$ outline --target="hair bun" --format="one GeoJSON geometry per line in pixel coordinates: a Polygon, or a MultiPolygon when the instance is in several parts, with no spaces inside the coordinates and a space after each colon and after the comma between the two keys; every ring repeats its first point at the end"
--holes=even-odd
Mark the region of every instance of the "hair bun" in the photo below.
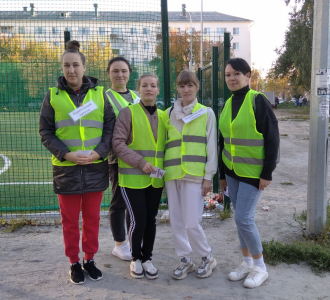
{"type": "Polygon", "coordinates": [[[70,41],[69,40],[66,44],[66,49],[68,50],[72,50],[79,51],[80,47],[80,43],[78,41],[74,40],[70,41]]]}

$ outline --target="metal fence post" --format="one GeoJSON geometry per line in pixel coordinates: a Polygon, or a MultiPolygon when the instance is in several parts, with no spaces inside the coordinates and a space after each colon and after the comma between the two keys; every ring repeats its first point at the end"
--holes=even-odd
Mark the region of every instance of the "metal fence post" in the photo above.
{"type": "Polygon", "coordinates": [[[162,32],[163,54],[163,61],[164,83],[164,103],[165,109],[166,109],[171,106],[170,97],[171,90],[170,83],[170,69],[169,48],[169,34],[168,17],[168,13],[167,0],[161,0],[161,10],[162,28],[162,32]]]}
{"type": "MultiPolygon", "coordinates": [[[[219,66],[219,51],[217,46],[213,46],[212,49],[212,96],[213,110],[215,114],[217,120],[216,124],[218,124],[218,115],[219,97],[218,80],[219,80],[218,76],[219,66]]],[[[219,174],[218,172],[214,175],[213,180],[213,192],[218,193],[219,191],[219,174]]],[[[217,132],[217,141],[218,139],[218,129],[217,132]]]]}
{"type": "Polygon", "coordinates": [[[66,49],[66,44],[69,40],[70,42],[71,37],[70,39],[70,31],[64,31],[64,49],[66,49]]]}
{"type": "Polygon", "coordinates": [[[200,87],[198,93],[198,99],[201,104],[202,102],[202,69],[200,68],[198,68],[197,72],[197,76],[200,83],[200,87]]]}
{"type": "MultiPolygon", "coordinates": [[[[225,71],[225,67],[227,62],[230,58],[230,33],[224,33],[224,67],[222,68],[223,74],[225,71]]],[[[230,90],[229,90],[225,81],[225,76],[223,76],[223,80],[224,80],[223,84],[224,90],[224,101],[228,101],[227,100],[230,96],[230,90]]],[[[224,195],[224,209],[226,210],[230,210],[230,198],[224,195]]]]}

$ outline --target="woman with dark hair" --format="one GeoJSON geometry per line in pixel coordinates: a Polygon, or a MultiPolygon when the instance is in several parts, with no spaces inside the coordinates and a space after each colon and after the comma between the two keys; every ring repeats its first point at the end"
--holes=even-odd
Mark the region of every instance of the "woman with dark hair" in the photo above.
{"type": "Polygon", "coordinates": [[[212,190],[212,178],[217,170],[217,146],[216,119],[213,110],[197,102],[197,93],[199,89],[199,82],[197,76],[192,71],[184,70],[177,76],[177,90],[182,97],[176,100],[173,107],[166,110],[162,116],[167,131],[166,148],[164,163],[164,168],[166,172],[164,176],[168,200],[171,226],[174,237],[175,250],[180,259],[172,274],[173,278],[179,280],[184,279],[188,273],[196,271],[195,265],[192,260],[193,253],[201,258],[196,273],[197,278],[205,278],[212,275],[212,270],[218,265],[211,253],[212,252],[201,224],[205,195],[212,190]]]}
{"type": "MultiPolygon", "coordinates": [[[[109,210],[110,226],[115,243],[115,247],[111,253],[123,260],[131,260],[131,255],[130,248],[125,236],[125,215],[126,205],[119,188],[118,183],[118,162],[116,157],[113,152],[109,152],[109,170],[112,192],[112,197],[109,210]]],[[[120,110],[130,105],[139,101],[139,94],[135,91],[127,90],[127,84],[132,70],[128,61],[124,57],[118,56],[110,60],[108,64],[107,71],[109,75],[111,83],[111,88],[107,90],[106,94],[117,118],[120,110]]],[[[129,223],[129,216],[126,211],[126,223],[128,229],[129,223]]]]}
{"type": "Polygon", "coordinates": [[[102,280],[102,272],[95,266],[94,257],[98,250],[98,240],[100,213],[100,209],[103,193],[109,186],[108,164],[107,158],[111,145],[112,133],[115,121],[115,115],[108,101],[102,87],[98,86],[98,79],[84,75],[86,67],[85,62],[85,57],[79,50],[80,44],[76,41],[70,41],[66,44],[67,49],[62,56],[62,70],[64,75],[58,78],[57,87],[50,88],[44,99],[40,115],[39,131],[43,145],[52,153],[54,192],[58,194],[60,210],[62,221],[65,254],[69,259],[71,265],[70,272],[70,280],[75,284],[81,284],[85,282],[84,270],[92,281],[102,280]],[[82,213],[82,249],[84,253],[83,270],[79,261],[79,242],[80,238],[79,221],[80,209],[82,213]]]}
{"type": "Polygon", "coordinates": [[[133,278],[142,278],[145,274],[149,280],[158,278],[158,271],[153,265],[151,261],[156,232],[156,218],[164,184],[164,179],[150,176],[150,173],[154,172],[156,167],[163,170],[163,164],[165,141],[165,128],[160,118],[161,112],[157,107],[155,103],[156,98],[159,93],[159,81],[157,76],[153,74],[144,74],[139,78],[138,85],[138,90],[141,95],[141,99],[140,103],[133,104],[121,110],[117,119],[114,131],[113,140],[113,150],[118,157],[119,187],[130,215],[130,224],[128,232],[132,254],[132,260],[130,266],[130,273],[133,278]]]}
{"type": "Polygon", "coordinates": [[[220,136],[219,141],[220,150],[219,155],[220,185],[223,192],[228,187],[229,195],[235,211],[235,221],[237,228],[240,245],[244,261],[228,276],[229,280],[236,281],[246,278],[244,282],[244,287],[253,288],[260,286],[268,277],[266,266],[263,259],[261,239],[254,220],[255,208],[263,190],[271,183],[272,175],[276,165],[279,143],[278,123],[269,101],[265,95],[249,88],[249,82],[251,75],[251,69],[247,62],[240,58],[229,59],[225,71],[225,79],[228,87],[234,94],[227,100],[219,121],[220,136]]]}

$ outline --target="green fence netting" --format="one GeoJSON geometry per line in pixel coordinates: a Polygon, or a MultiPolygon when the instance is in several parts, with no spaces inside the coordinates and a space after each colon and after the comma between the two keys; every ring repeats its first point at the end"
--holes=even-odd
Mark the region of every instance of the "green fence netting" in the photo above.
{"type": "MultiPolygon", "coordinates": [[[[62,74],[60,60],[65,48],[65,37],[81,42],[81,51],[86,55],[86,75],[97,77],[106,89],[110,87],[109,77],[106,70],[109,59],[115,56],[122,55],[130,61],[133,70],[128,85],[128,89],[136,89],[138,77],[144,73],[153,72],[159,76],[161,90],[156,103],[161,109],[165,109],[164,98],[164,68],[162,39],[161,0],[114,0],[110,1],[106,0],[34,0],[30,1],[16,0],[2,0],[0,10],[0,168],[0,215],[41,214],[52,216],[59,209],[57,198],[53,191],[50,153],[42,146],[38,131],[39,114],[43,99],[49,88],[56,85],[57,78],[62,74]]],[[[181,32],[169,27],[169,50],[170,88],[171,106],[177,96],[175,79],[180,71],[189,67],[196,72],[200,66],[201,38],[200,32],[190,32],[189,28],[181,32]]],[[[212,46],[218,46],[220,55],[219,62],[219,104],[222,104],[223,78],[222,37],[213,33],[203,36],[203,66],[212,62],[212,46]]],[[[213,101],[217,101],[212,95],[212,69],[205,71],[202,77],[203,92],[199,95],[202,103],[212,107],[213,101]]],[[[111,188],[104,193],[102,209],[107,211],[111,200],[111,188]]]]}
{"type": "MultiPolygon", "coordinates": [[[[70,38],[81,42],[81,51],[86,55],[86,75],[97,77],[106,89],[110,87],[109,78],[106,70],[109,59],[115,56],[122,55],[130,61],[133,70],[128,85],[129,89],[136,89],[138,76],[147,72],[153,72],[159,75],[161,88],[163,84],[163,66],[162,55],[156,55],[156,49],[161,39],[161,0],[130,1],[102,0],[84,1],[80,0],[16,1],[1,1],[0,22],[0,128],[1,132],[0,145],[0,191],[1,197],[0,214],[38,213],[58,210],[58,202],[52,186],[52,170],[50,154],[41,144],[38,130],[39,112],[45,95],[49,87],[55,86],[59,75],[61,75],[61,55],[64,50],[64,31],[69,32],[70,38]]],[[[102,206],[106,211],[111,199],[111,188],[104,193],[102,206]]]]}

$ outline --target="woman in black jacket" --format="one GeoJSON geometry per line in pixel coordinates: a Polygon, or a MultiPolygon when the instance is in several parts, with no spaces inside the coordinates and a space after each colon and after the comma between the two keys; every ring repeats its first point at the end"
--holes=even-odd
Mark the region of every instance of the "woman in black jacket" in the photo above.
{"type": "Polygon", "coordinates": [[[84,253],[83,268],[88,274],[90,279],[94,281],[102,279],[102,272],[96,268],[93,258],[98,249],[98,238],[100,214],[100,208],[103,192],[109,187],[107,155],[110,149],[113,129],[115,121],[115,115],[107,99],[102,87],[98,86],[98,79],[91,77],[84,76],[85,68],[85,57],[79,50],[80,44],[76,41],[69,41],[67,45],[67,49],[62,56],[62,68],[64,76],[59,77],[57,88],[51,88],[44,98],[40,116],[39,131],[42,143],[52,153],[54,192],[58,194],[63,230],[65,254],[69,258],[71,266],[70,279],[74,284],[81,284],[85,282],[84,274],[79,261],[79,241],[80,237],[79,224],[80,208],[82,213],[82,249],[84,253]]]}
{"type": "Polygon", "coordinates": [[[268,99],[262,94],[249,88],[249,82],[251,75],[251,69],[247,62],[240,58],[236,58],[228,60],[225,72],[225,77],[228,88],[234,93],[227,101],[219,119],[220,138],[219,142],[220,150],[219,157],[220,185],[223,192],[227,187],[231,201],[235,210],[235,220],[243,258],[243,262],[227,277],[233,281],[242,280],[247,276],[244,282],[244,287],[255,288],[261,285],[268,277],[268,273],[263,258],[260,236],[254,220],[255,208],[263,190],[271,183],[272,175],[276,165],[279,143],[278,123],[268,99]]]}

